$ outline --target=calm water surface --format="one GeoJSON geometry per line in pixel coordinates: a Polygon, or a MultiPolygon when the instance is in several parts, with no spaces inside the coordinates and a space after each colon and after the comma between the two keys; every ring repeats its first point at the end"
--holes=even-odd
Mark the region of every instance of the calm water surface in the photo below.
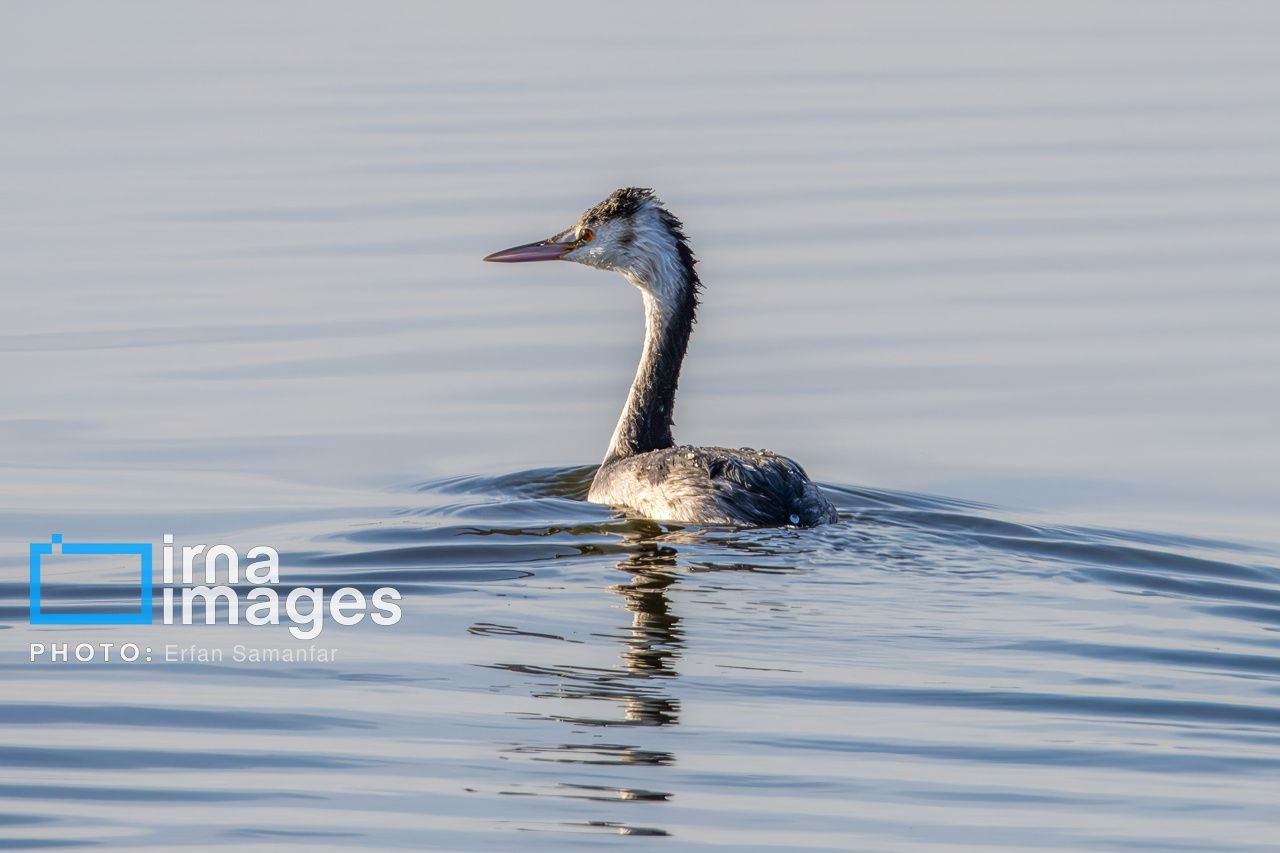
{"type": "MultiPolygon", "coordinates": [[[[413,4],[134,5],[0,5],[0,397],[0,846],[568,849],[631,845],[734,850],[1276,850],[1280,793],[1280,343],[1280,14],[1263,4],[1070,4],[1053,13],[1012,6],[717,6],[430,8],[413,4]],[[582,267],[481,265],[483,253],[557,232],[616,185],[652,185],[687,222],[708,288],[682,385],[676,432],[686,442],[770,447],[794,455],[829,488],[842,522],[819,530],[734,531],[629,521],[581,500],[620,407],[640,346],[640,301],[621,280],[582,267]],[[406,596],[400,625],[325,629],[337,660],[311,664],[30,664],[27,643],[73,641],[296,647],[284,629],[221,626],[73,629],[27,625],[27,542],[75,539],[277,546],[286,585],[397,586],[406,596]]],[[[101,601],[125,601],[129,566],[91,575],[101,601]]]]}

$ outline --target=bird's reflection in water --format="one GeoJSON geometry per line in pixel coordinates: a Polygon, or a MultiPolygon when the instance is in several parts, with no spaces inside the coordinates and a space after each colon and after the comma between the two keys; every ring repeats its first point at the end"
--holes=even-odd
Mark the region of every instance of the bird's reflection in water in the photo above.
{"type": "MultiPolygon", "coordinates": [[[[631,619],[598,636],[616,640],[621,646],[619,666],[607,668],[584,666],[545,666],[508,663],[493,664],[497,668],[537,678],[533,696],[558,700],[592,700],[592,713],[537,715],[578,727],[605,728],[664,727],[678,724],[680,704],[666,689],[678,673],[676,669],[684,644],[684,633],[668,592],[679,580],[676,548],[660,540],[665,531],[654,524],[628,528],[621,543],[625,556],[616,567],[628,575],[626,581],[608,587],[621,600],[631,619]],[[600,703],[610,703],[617,711],[607,714],[595,712],[600,703]]],[[[587,741],[514,745],[506,751],[536,760],[589,766],[666,766],[676,761],[673,753],[626,742],[631,738],[601,738],[587,741]]],[[[632,786],[604,785],[563,782],[550,789],[532,790],[525,786],[505,793],[534,794],[608,802],[666,802],[671,793],[632,786]]],[[[620,834],[665,835],[664,830],[610,822],[561,825],[565,828],[590,829],[620,834]]]]}
{"type": "MultiPolygon", "coordinates": [[[[625,624],[613,623],[604,632],[581,636],[581,632],[539,631],[492,624],[472,625],[472,633],[550,639],[576,644],[598,644],[599,637],[618,642],[618,663],[612,666],[560,665],[496,662],[488,666],[532,678],[532,695],[581,712],[532,714],[528,719],[569,724],[573,737],[509,745],[504,752],[533,760],[581,767],[584,778],[562,779],[551,785],[511,785],[501,793],[617,803],[667,802],[673,794],[650,787],[659,777],[640,768],[657,769],[674,763],[677,757],[639,733],[679,725],[681,705],[673,690],[685,644],[685,629],[673,603],[672,591],[695,574],[726,571],[781,572],[794,570],[795,542],[780,549],[773,537],[674,527],[634,520],[612,521],[571,526],[469,529],[469,534],[523,537],[583,537],[571,546],[596,566],[601,556],[621,556],[615,567],[627,577],[606,589],[621,601],[629,618],[625,624]],[[627,767],[635,768],[635,779],[613,780],[610,771],[627,767]],[[645,787],[629,784],[643,780],[645,787]]],[[[632,835],[666,835],[662,829],[610,820],[522,827],[541,830],[601,832],[632,835]]],[[[701,590],[714,590],[716,586],[702,583],[701,590]]]]}
{"type": "MultiPolygon", "coordinates": [[[[665,691],[664,682],[677,676],[676,665],[684,643],[680,617],[675,613],[667,590],[678,582],[676,549],[656,540],[662,533],[661,527],[628,532],[624,538],[627,555],[616,567],[629,575],[627,581],[608,588],[620,597],[630,617],[630,624],[614,626],[613,633],[595,635],[616,639],[621,645],[620,666],[608,668],[581,666],[546,666],[506,663],[494,664],[496,668],[555,680],[542,682],[533,695],[542,698],[600,700],[620,705],[620,714],[606,716],[595,714],[570,715],[548,714],[543,717],[582,726],[605,727],[665,726],[678,723],[679,702],[665,691]]],[[[648,757],[651,763],[667,763],[661,754],[648,757]]],[[[563,760],[585,760],[566,755],[563,760]]],[[[495,626],[486,626],[492,634],[495,626]]]]}
{"type": "Polygon", "coordinates": [[[684,641],[680,618],[674,611],[667,591],[676,581],[676,549],[650,541],[636,542],[636,551],[618,564],[619,569],[629,574],[629,581],[611,586],[611,591],[619,595],[631,617],[630,625],[619,638],[623,647],[621,659],[630,689],[623,689],[623,720],[608,725],[658,726],[673,725],[678,722],[679,702],[664,691],[664,680],[677,677],[676,666],[684,641]]]}

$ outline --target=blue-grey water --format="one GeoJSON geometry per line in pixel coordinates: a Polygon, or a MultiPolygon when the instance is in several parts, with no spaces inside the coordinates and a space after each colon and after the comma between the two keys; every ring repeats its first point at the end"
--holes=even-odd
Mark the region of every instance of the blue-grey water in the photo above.
{"type": "MultiPolygon", "coordinates": [[[[0,22],[0,847],[556,850],[646,845],[669,850],[1276,850],[1280,841],[1280,58],[1280,11],[1265,3],[686,4],[3,3],[0,22]],[[558,231],[615,186],[652,185],[687,223],[707,286],[675,418],[679,440],[785,451],[827,485],[842,521],[817,530],[709,530],[625,519],[581,500],[630,382],[642,330],[638,296],[618,278],[571,265],[486,266],[482,254],[558,231]],[[30,626],[27,543],[66,541],[267,544],[282,552],[282,585],[398,587],[405,615],[397,626],[328,626],[316,642],[295,641],[282,626],[30,626]],[[151,663],[30,661],[30,643],[135,642],[156,650],[151,663]],[[253,664],[229,659],[234,646],[335,648],[331,661],[253,664]],[[223,663],[164,661],[168,646],[226,649],[223,663]]],[[[123,606],[135,567],[119,561],[67,570],[101,605],[123,606]]]]}

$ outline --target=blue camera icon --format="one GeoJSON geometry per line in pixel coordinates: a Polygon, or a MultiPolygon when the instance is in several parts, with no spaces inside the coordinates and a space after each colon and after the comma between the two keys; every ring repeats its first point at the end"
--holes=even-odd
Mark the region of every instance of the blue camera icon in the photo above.
{"type": "Polygon", "coordinates": [[[49,543],[30,543],[30,625],[112,625],[153,624],[153,611],[152,546],[148,543],[64,543],[62,534],[52,534],[49,543]],[[44,556],[63,555],[111,555],[138,556],[140,562],[139,605],[137,613],[42,613],[41,608],[41,561],[44,556]]]}

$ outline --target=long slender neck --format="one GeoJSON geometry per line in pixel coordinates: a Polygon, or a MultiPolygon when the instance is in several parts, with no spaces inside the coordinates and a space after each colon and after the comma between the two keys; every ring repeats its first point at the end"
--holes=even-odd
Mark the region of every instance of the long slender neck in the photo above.
{"type": "Polygon", "coordinates": [[[646,335],[641,359],[625,405],[613,435],[604,464],[633,455],[673,446],[672,430],[674,403],[681,366],[695,319],[698,281],[692,265],[692,258],[681,238],[679,262],[660,264],[641,273],[623,273],[643,294],[646,322],[646,335]]]}

